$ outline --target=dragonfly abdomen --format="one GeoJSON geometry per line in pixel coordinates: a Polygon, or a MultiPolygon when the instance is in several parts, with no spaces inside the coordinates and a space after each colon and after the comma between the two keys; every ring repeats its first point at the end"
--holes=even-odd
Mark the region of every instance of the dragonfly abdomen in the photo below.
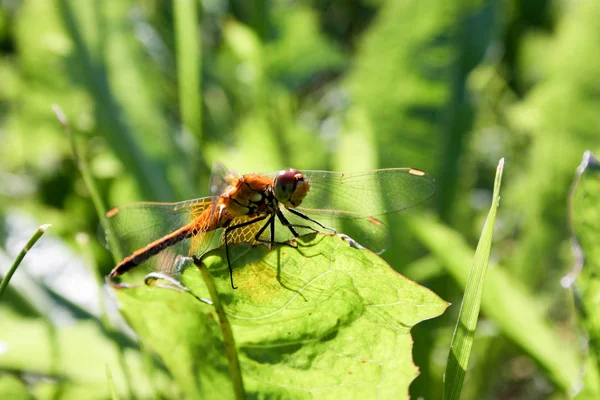
{"type": "Polygon", "coordinates": [[[112,278],[119,276],[127,272],[133,268],[143,263],[153,256],[159,253],[166,248],[186,239],[194,234],[194,224],[188,224],[166,236],[163,237],[153,242],[141,249],[136,251],[131,255],[125,258],[110,272],[109,277],[112,278]]]}

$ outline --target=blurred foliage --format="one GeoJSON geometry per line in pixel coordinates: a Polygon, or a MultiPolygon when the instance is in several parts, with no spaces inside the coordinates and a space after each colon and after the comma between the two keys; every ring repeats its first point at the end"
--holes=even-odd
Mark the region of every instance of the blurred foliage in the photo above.
{"type": "Polygon", "coordinates": [[[578,169],[570,200],[570,217],[571,226],[574,236],[573,241],[576,258],[576,263],[572,273],[567,276],[571,285],[576,278],[575,298],[582,328],[587,336],[589,346],[584,380],[585,386],[579,398],[591,398],[600,396],[600,360],[598,356],[600,352],[600,316],[599,312],[600,298],[599,284],[600,258],[598,243],[600,242],[600,229],[595,221],[600,220],[600,163],[589,151],[584,154],[582,162],[578,169]]]}
{"type": "MultiPolygon", "coordinates": [[[[489,206],[495,166],[503,155],[507,161],[492,253],[492,264],[482,305],[483,310],[463,391],[463,399],[566,399],[580,389],[589,352],[579,350],[587,337],[578,325],[571,290],[561,288],[560,281],[573,265],[567,222],[567,197],[574,171],[586,149],[599,152],[600,3],[596,1],[536,0],[405,1],[385,0],[266,1],[198,0],[198,27],[176,30],[173,2],[157,0],[0,0],[0,264],[2,275],[35,226],[50,222],[54,229],[39,242],[50,248],[43,259],[24,260],[23,284],[16,283],[0,305],[0,384],[17,394],[24,384],[42,399],[56,394],[108,398],[106,362],[118,391],[142,398],[158,393],[169,398],[178,395],[161,363],[122,335],[117,340],[94,308],[75,313],[69,291],[96,301],[98,294],[83,287],[82,254],[92,253],[103,275],[111,269],[113,260],[97,241],[80,242],[80,231],[95,236],[99,219],[72,157],[69,143],[50,106],[59,103],[68,117],[107,207],[132,201],[176,201],[207,195],[210,166],[217,160],[238,171],[270,171],[284,168],[342,170],[394,167],[418,167],[436,178],[439,193],[427,206],[437,219],[422,216],[424,207],[387,218],[393,245],[383,256],[391,265],[455,305],[460,303],[470,259],[489,206]],[[178,76],[182,33],[197,31],[201,47],[183,76],[178,76]],[[184,111],[187,103],[196,89],[203,109],[184,111]],[[130,376],[118,357],[125,353],[130,376]],[[533,324],[532,332],[516,321],[533,324]],[[112,346],[127,350],[113,353],[112,346]]],[[[413,358],[421,373],[411,386],[412,397],[440,398],[445,361],[458,309],[452,305],[444,316],[413,327],[413,358]]]]}
{"type": "Polygon", "coordinates": [[[27,391],[27,387],[20,381],[16,378],[8,375],[6,376],[0,376],[0,392],[7,398],[18,400],[30,400],[34,399],[32,395],[27,391]]]}

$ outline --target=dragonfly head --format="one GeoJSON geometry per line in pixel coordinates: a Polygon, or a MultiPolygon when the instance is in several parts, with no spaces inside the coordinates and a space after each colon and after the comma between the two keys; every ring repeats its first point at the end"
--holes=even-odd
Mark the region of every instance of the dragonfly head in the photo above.
{"type": "Polygon", "coordinates": [[[306,195],[310,188],[309,182],[305,179],[303,174],[299,171],[295,169],[290,169],[286,170],[280,171],[274,181],[274,194],[276,199],[286,207],[291,207],[291,208],[299,206],[306,195]]]}

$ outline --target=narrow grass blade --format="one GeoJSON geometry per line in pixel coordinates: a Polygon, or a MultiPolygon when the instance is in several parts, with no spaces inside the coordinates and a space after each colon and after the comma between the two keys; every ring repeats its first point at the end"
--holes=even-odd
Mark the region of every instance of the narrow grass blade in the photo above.
{"type": "Polygon", "coordinates": [[[49,224],[44,224],[39,227],[19,253],[16,258],[11,267],[8,271],[6,275],[0,283],[0,299],[4,292],[7,287],[9,282],[27,253],[45,232],[51,225],[49,224]]]}
{"type": "Polygon", "coordinates": [[[194,0],[176,0],[173,4],[174,10],[177,53],[177,74],[179,98],[179,107],[183,126],[192,132],[196,138],[199,146],[202,141],[202,108],[201,85],[201,56],[200,31],[198,27],[198,2],[194,0]]]}
{"type": "MultiPolygon", "coordinates": [[[[123,107],[113,86],[107,58],[107,49],[105,43],[98,43],[96,50],[86,38],[86,32],[77,12],[76,2],[65,0],[58,0],[57,9],[64,25],[65,31],[73,47],[71,64],[81,73],[80,79],[89,94],[94,99],[95,115],[99,130],[105,138],[128,172],[134,176],[140,190],[147,198],[159,200],[171,200],[175,198],[175,194],[165,175],[165,168],[149,156],[141,146],[140,135],[127,118],[127,111],[123,107]]],[[[98,24],[103,26],[110,21],[103,12],[97,12],[98,24]]],[[[98,2],[97,6],[105,12],[104,6],[109,7],[111,2],[98,2]]],[[[105,32],[100,30],[93,33],[99,35],[109,35],[105,32]]]]}
{"type": "MultiPolygon", "coordinates": [[[[72,133],[67,117],[59,106],[54,104],[52,108],[58,120],[61,124],[70,142],[72,153],[81,176],[88,191],[100,220],[103,230],[108,233],[108,241],[114,261],[118,262],[122,256],[122,252],[115,238],[111,233],[108,220],[106,218],[106,208],[94,181],[92,174],[86,161],[80,154],[76,139],[72,133]]],[[[100,273],[89,252],[89,247],[87,247],[87,237],[79,235],[77,239],[84,249],[89,265],[93,266],[93,272],[97,280],[99,285],[101,285],[102,279],[100,273]]],[[[104,299],[101,298],[99,302],[102,306],[101,318],[100,320],[105,330],[111,335],[116,335],[118,331],[110,322],[107,316],[104,306],[104,299]]],[[[123,347],[119,343],[119,359],[123,374],[127,376],[131,375],[124,360],[123,347]]],[[[129,393],[133,393],[129,378],[127,381],[128,385],[129,393]]]]}
{"type": "Polygon", "coordinates": [[[497,167],[492,204],[477,247],[471,270],[466,286],[462,304],[451,344],[444,381],[444,399],[454,400],[459,399],[470,355],[479,314],[485,280],[491,248],[494,227],[500,196],[500,189],[504,164],[504,159],[501,159],[497,167]]]}
{"type": "MultiPolygon", "coordinates": [[[[489,270],[486,279],[488,283],[481,299],[482,309],[486,316],[496,324],[507,338],[520,347],[537,362],[554,384],[566,393],[570,393],[579,380],[581,366],[578,356],[579,349],[572,341],[566,340],[547,320],[537,298],[530,292],[528,288],[502,265],[498,265],[489,270]]],[[[470,265],[474,257],[474,251],[469,245],[462,234],[431,218],[406,218],[407,225],[415,237],[426,246],[459,286],[465,288],[469,277],[470,265]]]]}
{"type": "Polygon", "coordinates": [[[105,232],[109,232],[108,240],[115,263],[119,261],[123,255],[115,238],[110,234],[111,230],[109,229],[108,222],[105,216],[107,211],[90,171],[88,165],[81,156],[78,148],[76,140],[72,132],[67,117],[59,106],[53,103],[52,108],[58,120],[61,124],[70,142],[72,153],[78,169],[81,174],[85,185],[89,193],[101,223],[102,227],[105,232]]]}

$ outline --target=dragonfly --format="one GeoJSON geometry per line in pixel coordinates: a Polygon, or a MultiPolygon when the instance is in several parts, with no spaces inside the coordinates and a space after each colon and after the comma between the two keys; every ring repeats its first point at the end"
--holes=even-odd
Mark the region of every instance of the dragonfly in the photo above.
{"type": "Polygon", "coordinates": [[[425,201],[435,193],[435,180],[420,170],[409,168],[393,168],[359,172],[301,171],[293,168],[271,173],[256,173],[240,174],[217,164],[211,175],[211,196],[175,203],[135,203],[111,209],[106,215],[110,232],[121,252],[128,255],[112,269],[108,277],[113,280],[143,263],[156,270],[170,274],[176,273],[183,257],[200,256],[216,246],[213,237],[216,232],[220,232],[219,244],[224,245],[231,286],[235,289],[229,247],[236,243],[264,244],[271,246],[275,244],[290,244],[302,234],[318,232],[336,234],[342,220],[353,220],[366,227],[364,237],[375,237],[385,229],[379,217],[404,210],[425,201]]]}

